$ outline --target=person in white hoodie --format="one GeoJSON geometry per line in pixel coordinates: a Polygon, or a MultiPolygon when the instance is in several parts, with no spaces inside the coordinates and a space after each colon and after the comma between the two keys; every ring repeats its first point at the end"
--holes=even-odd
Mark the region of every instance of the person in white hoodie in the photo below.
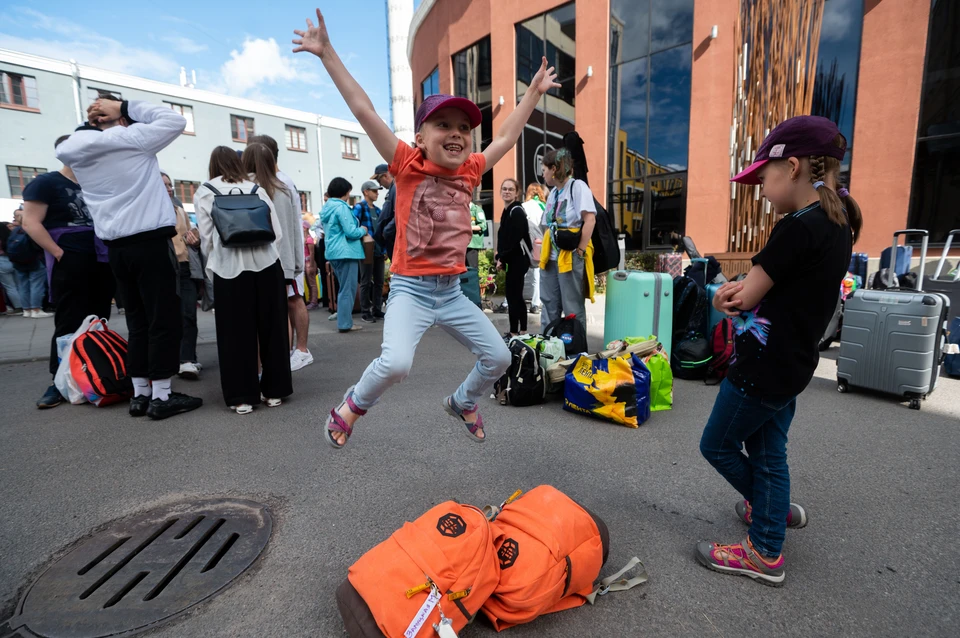
{"type": "Polygon", "coordinates": [[[96,235],[107,245],[110,265],[125,303],[129,337],[126,370],[133,382],[134,392],[130,405],[130,416],[146,416],[158,420],[201,407],[202,399],[172,392],[170,382],[179,369],[179,347],[182,331],[176,255],[171,240],[176,233],[176,216],[163,182],[156,154],[175,140],[185,128],[186,120],[169,108],[140,101],[121,101],[101,97],[88,108],[88,122],[56,148],[57,158],[74,170],[94,222],[96,235]]]}

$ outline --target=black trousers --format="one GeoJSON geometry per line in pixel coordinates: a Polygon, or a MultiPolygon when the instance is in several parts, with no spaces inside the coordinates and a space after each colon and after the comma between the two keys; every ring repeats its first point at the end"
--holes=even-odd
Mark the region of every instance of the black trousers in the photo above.
{"type": "Polygon", "coordinates": [[[261,394],[268,398],[282,398],[293,394],[288,337],[288,308],[282,267],[279,261],[260,272],[244,272],[230,280],[214,275],[214,284],[217,297],[217,311],[215,315],[220,373],[223,396],[228,407],[243,404],[258,405],[261,401],[261,394]],[[263,377],[258,381],[257,374],[258,345],[263,377]]]}
{"type": "Polygon", "coordinates": [[[109,246],[109,261],[124,301],[128,333],[127,375],[155,380],[173,377],[179,370],[179,354],[182,331],[181,304],[179,289],[179,266],[170,238],[152,235],[139,242],[127,238],[119,245],[112,242],[109,246]]]}
{"type": "Polygon", "coordinates": [[[361,309],[362,313],[369,314],[383,311],[383,295],[385,260],[383,256],[373,256],[373,264],[360,263],[360,283],[359,288],[361,309]]]}
{"type": "Polygon", "coordinates": [[[60,261],[55,263],[51,276],[51,293],[55,310],[54,323],[55,327],[52,339],[49,366],[51,374],[55,375],[59,365],[56,338],[75,332],[87,315],[95,315],[109,320],[115,288],[115,280],[109,264],[97,262],[96,255],[69,251],[65,251],[60,261]]]}
{"type": "Polygon", "coordinates": [[[505,294],[509,312],[510,332],[527,332],[527,307],[523,296],[524,278],[530,267],[529,258],[523,257],[511,261],[507,266],[505,281],[505,294]]]}
{"type": "Polygon", "coordinates": [[[191,278],[189,262],[179,262],[181,310],[182,322],[182,336],[180,346],[180,363],[190,362],[195,364],[198,360],[196,350],[198,336],[197,313],[197,306],[199,286],[203,280],[195,280],[191,278]]]}

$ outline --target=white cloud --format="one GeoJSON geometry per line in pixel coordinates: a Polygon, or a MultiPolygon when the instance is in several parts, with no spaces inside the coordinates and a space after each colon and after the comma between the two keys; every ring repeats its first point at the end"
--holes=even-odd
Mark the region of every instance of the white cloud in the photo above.
{"type": "Polygon", "coordinates": [[[196,54],[207,50],[209,46],[194,41],[189,38],[181,36],[174,36],[173,35],[163,37],[162,40],[172,45],[176,51],[188,54],[196,54]]]}
{"type": "Polygon", "coordinates": [[[175,81],[180,67],[173,58],[151,50],[128,46],[117,40],[99,34],[86,28],[82,28],[68,21],[58,20],[29,8],[15,8],[20,18],[12,23],[28,22],[33,27],[62,37],[58,38],[42,37],[28,38],[0,32],[0,47],[63,60],[76,59],[79,63],[105,69],[169,81],[175,81]]]}
{"type": "Polygon", "coordinates": [[[319,78],[316,73],[304,68],[304,64],[288,56],[281,55],[279,46],[274,39],[249,38],[244,41],[241,51],[233,50],[230,54],[232,58],[222,65],[221,74],[227,92],[236,95],[245,95],[265,83],[270,84],[298,81],[312,83],[317,82],[319,78]]]}
{"type": "Polygon", "coordinates": [[[821,39],[828,41],[839,41],[849,36],[853,21],[853,12],[860,10],[856,5],[859,0],[834,0],[825,3],[824,12],[822,19],[821,39]]]}

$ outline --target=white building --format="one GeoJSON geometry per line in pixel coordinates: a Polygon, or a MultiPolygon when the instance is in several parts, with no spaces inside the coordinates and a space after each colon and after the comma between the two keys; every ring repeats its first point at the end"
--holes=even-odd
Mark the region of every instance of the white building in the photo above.
{"type": "Polygon", "coordinates": [[[279,167],[297,183],[303,211],[318,212],[323,202],[322,195],[329,181],[338,175],[350,181],[358,198],[361,184],[372,175],[375,166],[383,161],[358,123],[183,86],[154,81],[68,62],[0,49],[0,162],[6,179],[0,180],[0,220],[9,220],[21,201],[22,188],[37,174],[60,169],[53,149],[57,137],[72,132],[85,118],[86,107],[101,93],[109,92],[120,97],[167,104],[185,116],[189,123],[180,138],[159,154],[160,165],[174,180],[177,194],[191,213],[193,192],[206,180],[210,153],[219,144],[243,150],[247,137],[264,133],[276,139],[280,148],[279,167]]]}

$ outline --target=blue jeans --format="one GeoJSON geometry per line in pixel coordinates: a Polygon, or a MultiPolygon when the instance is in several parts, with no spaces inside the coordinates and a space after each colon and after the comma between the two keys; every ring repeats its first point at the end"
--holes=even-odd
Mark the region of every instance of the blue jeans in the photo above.
{"type": "Polygon", "coordinates": [[[21,300],[22,308],[27,309],[38,309],[42,308],[47,288],[47,277],[45,265],[43,261],[38,261],[31,269],[24,271],[19,268],[15,269],[18,286],[21,300]]]}
{"type": "Polygon", "coordinates": [[[7,256],[4,254],[0,256],[0,286],[2,286],[1,295],[5,291],[10,307],[19,309],[22,308],[21,300],[14,267],[7,256]]]}
{"type": "Polygon", "coordinates": [[[417,346],[426,330],[433,326],[439,326],[470,350],[477,358],[477,363],[453,395],[454,405],[462,410],[472,410],[508,368],[511,360],[510,353],[497,329],[477,306],[462,294],[458,275],[408,277],[394,274],[390,281],[391,285],[384,324],[381,356],[370,364],[354,389],[353,400],[360,409],[368,409],[374,406],[389,387],[404,380],[410,371],[417,346]]]}
{"type": "Polygon", "coordinates": [[[752,522],[748,534],[755,548],[764,555],[774,557],[780,555],[784,539],[790,500],[790,483],[786,452],[788,430],[796,411],[796,397],[778,398],[757,397],[748,395],[737,388],[728,380],[723,380],[712,413],[704,430],[700,444],[701,455],[752,505],[752,522]],[[744,448],[749,456],[744,455],[740,448],[744,448]]]}
{"type": "Polygon", "coordinates": [[[330,260],[339,285],[339,292],[337,296],[337,325],[339,330],[349,330],[353,325],[352,314],[357,293],[359,274],[359,260],[347,259],[330,260]]]}

